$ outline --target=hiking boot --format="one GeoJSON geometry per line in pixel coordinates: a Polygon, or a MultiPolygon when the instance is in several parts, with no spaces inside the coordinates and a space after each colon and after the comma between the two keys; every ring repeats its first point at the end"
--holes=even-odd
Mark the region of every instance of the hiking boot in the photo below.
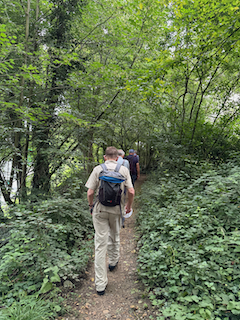
{"type": "Polygon", "coordinates": [[[109,263],[109,270],[112,271],[115,269],[118,263],[118,261],[115,266],[111,266],[109,263]]]}
{"type": "Polygon", "coordinates": [[[105,294],[105,290],[101,291],[97,291],[97,294],[101,296],[105,294]]]}

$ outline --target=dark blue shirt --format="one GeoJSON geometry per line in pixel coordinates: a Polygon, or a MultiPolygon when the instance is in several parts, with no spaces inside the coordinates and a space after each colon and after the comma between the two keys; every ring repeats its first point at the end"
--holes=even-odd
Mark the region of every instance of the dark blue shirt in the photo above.
{"type": "Polygon", "coordinates": [[[135,155],[129,155],[125,158],[129,161],[130,167],[130,171],[131,175],[137,175],[137,172],[136,165],[139,161],[137,156],[135,155]]]}

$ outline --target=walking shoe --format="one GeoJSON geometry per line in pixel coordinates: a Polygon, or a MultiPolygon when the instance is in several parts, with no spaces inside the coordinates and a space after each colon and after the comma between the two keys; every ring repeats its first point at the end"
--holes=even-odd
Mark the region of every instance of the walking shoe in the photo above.
{"type": "Polygon", "coordinates": [[[105,290],[101,291],[97,291],[97,294],[100,295],[100,296],[105,294],[105,290]]]}
{"type": "Polygon", "coordinates": [[[112,271],[114,270],[118,263],[118,261],[115,266],[111,266],[109,263],[109,270],[112,271]]]}

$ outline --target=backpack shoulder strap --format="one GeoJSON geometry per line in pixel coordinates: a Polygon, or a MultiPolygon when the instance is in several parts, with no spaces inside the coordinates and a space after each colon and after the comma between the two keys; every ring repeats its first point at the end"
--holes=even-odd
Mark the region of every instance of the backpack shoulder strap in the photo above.
{"type": "Polygon", "coordinates": [[[114,171],[117,172],[119,172],[119,170],[121,166],[120,162],[119,164],[118,162],[117,165],[114,171]]]}
{"type": "Polygon", "coordinates": [[[108,171],[107,167],[106,167],[105,163],[102,163],[101,166],[102,167],[104,171],[108,171]]]}

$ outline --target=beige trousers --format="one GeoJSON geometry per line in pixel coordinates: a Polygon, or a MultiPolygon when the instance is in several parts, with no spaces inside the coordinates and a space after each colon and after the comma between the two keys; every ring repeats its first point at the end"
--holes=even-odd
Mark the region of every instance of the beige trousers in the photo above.
{"type": "Polygon", "coordinates": [[[95,283],[97,291],[104,291],[108,283],[107,272],[106,257],[106,253],[108,253],[109,263],[110,265],[115,266],[119,260],[120,254],[120,239],[121,217],[120,213],[116,214],[115,214],[102,211],[98,212],[93,212],[93,222],[95,230],[95,283]]]}

